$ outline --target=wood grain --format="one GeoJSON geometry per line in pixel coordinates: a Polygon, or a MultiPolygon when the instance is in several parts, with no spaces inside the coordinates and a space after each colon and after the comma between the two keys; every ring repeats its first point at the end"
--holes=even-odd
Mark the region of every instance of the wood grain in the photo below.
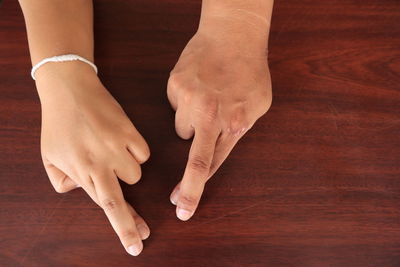
{"type": "Polygon", "coordinates": [[[291,0],[275,2],[269,49],[274,95],[273,107],[239,143],[223,166],[209,183],[197,214],[190,222],[179,222],[167,197],[181,176],[191,142],[180,140],[174,132],[173,115],[166,98],[166,80],[181,51],[197,27],[201,2],[197,0],[167,0],[95,1],[96,61],[103,81],[148,141],[152,151],[152,159],[143,166],[143,179],[135,186],[123,186],[124,194],[151,226],[152,233],[141,256],[135,258],[126,254],[103,213],[80,189],[66,194],[58,194],[52,189],[41,163],[39,146],[40,128],[40,103],[29,75],[30,63],[23,17],[16,1],[4,1],[0,10],[0,266],[310,266],[400,266],[400,2],[396,0],[333,0],[329,1],[291,0]]]}

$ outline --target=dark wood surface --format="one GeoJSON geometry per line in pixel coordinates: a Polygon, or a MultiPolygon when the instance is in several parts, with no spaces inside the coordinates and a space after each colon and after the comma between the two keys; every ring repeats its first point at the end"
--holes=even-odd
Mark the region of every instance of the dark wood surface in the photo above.
{"type": "Polygon", "coordinates": [[[148,141],[152,151],[151,160],[143,166],[143,179],[135,186],[123,186],[124,194],[150,225],[152,234],[139,258],[131,257],[124,251],[101,209],[96,206],[82,190],[60,195],[53,190],[42,166],[39,148],[40,126],[40,104],[30,75],[30,63],[23,18],[16,0],[6,0],[0,9],[0,266],[300,266],[400,266],[400,0],[339,0],[321,1],[299,0],[276,0],[269,45],[274,97],[272,108],[239,143],[229,158],[207,186],[200,208],[192,220],[186,223],[176,220],[174,208],[169,202],[169,194],[182,175],[191,142],[178,139],[174,131],[173,114],[166,99],[166,84],[169,72],[197,26],[201,4],[199,0],[168,0],[95,1],[96,61],[103,81],[148,141]]]}

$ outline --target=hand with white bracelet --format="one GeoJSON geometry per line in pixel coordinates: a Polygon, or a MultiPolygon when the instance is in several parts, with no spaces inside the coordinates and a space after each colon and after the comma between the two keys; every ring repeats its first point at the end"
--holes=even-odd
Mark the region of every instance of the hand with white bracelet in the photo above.
{"type": "Polygon", "coordinates": [[[93,62],[93,39],[91,25],[91,15],[92,5],[91,1],[63,1],[45,0],[41,1],[19,0],[25,17],[36,85],[39,94],[42,110],[41,151],[44,165],[51,182],[57,192],[64,193],[78,187],[83,188],[93,201],[103,209],[113,228],[127,252],[136,257],[143,249],[142,240],[146,239],[150,233],[148,225],[125,200],[118,179],[130,184],[136,183],[141,177],[140,164],[146,161],[150,154],[148,146],[120,106],[103,85],[90,64],[78,60],[62,62],[48,62],[42,65],[40,62],[46,61],[56,55],[75,54],[89,62],[93,62]]]}
{"type": "Polygon", "coordinates": [[[40,68],[37,73],[37,87],[41,102],[42,112],[41,150],[44,166],[52,184],[57,192],[65,193],[79,186],[103,209],[114,229],[119,236],[123,244],[130,253],[135,255],[139,254],[143,246],[141,241],[147,238],[150,232],[149,228],[145,222],[124,199],[119,183],[118,178],[128,184],[134,184],[141,178],[140,164],[146,161],[150,154],[148,146],[118,103],[104,87],[93,70],[85,63],[77,61],[59,63],[47,63],[40,68]]]}

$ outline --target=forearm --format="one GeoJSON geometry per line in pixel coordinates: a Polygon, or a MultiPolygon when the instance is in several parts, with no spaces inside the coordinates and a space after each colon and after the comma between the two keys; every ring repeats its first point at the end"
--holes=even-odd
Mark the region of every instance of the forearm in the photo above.
{"type": "MultiPolygon", "coordinates": [[[[19,0],[23,12],[26,24],[31,60],[33,65],[37,63],[44,58],[68,53],[77,54],[93,62],[93,52],[94,48],[93,39],[93,8],[91,0],[75,0],[71,1],[59,0],[19,0]]],[[[46,64],[38,70],[37,75],[40,75],[40,71],[53,64],[46,64]]]]}
{"type": "Polygon", "coordinates": [[[230,38],[234,37],[239,46],[242,41],[246,43],[246,45],[264,49],[266,49],[268,45],[268,39],[271,19],[273,6],[273,0],[203,0],[202,5],[202,9],[199,29],[206,28],[211,35],[214,32],[219,34],[224,31],[230,38]]]}

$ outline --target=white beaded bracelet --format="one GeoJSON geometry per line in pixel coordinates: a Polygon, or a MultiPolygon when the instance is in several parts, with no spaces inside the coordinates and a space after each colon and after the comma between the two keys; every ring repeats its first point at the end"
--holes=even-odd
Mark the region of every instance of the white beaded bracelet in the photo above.
{"type": "Polygon", "coordinates": [[[38,63],[32,67],[31,74],[33,80],[37,80],[35,78],[35,74],[36,70],[46,63],[51,62],[61,62],[77,60],[84,62],[88,64],[95,70],[96,74],[97,74],[98,71],[96,65],[91,62],[88,60],[78,55],[72,54],[64,54],[66,55],[55,56],[43,59],[38,63]]]}

